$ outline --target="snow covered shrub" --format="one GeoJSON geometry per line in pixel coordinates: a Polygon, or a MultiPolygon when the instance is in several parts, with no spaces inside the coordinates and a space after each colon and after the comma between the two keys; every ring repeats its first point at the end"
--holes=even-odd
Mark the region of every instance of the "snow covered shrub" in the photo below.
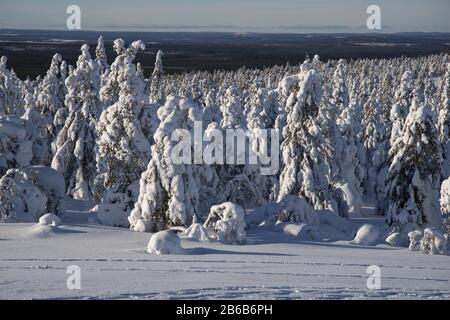
{"type": "Polygon", "coordinates": [[[19,169],[10,169],[0,180],[0,190],[2,191],[0,194],[1,203],[0,216],[0,222],[33,222],[38,220],[40,216],[41,216],[47,212],[47,206],[48,198],[45,192],[38,186],[34,182],[25,172],[19,169]]]}
{"type": "Polygon", "coordinates": [[[152,157],[140,180],[140,186],[139,197],[128,219],[130,223],[131,229],[138,231],[144,225],[145,231],[154,232],[174,226],[188,226],[192,221],[194,214],[198,213],[200,181],[200,176],[203,166],[179,163],[173,160],[175,152],[178,157],[182,151],[182,157],[187,157],[187,163],[193,163],[194,150],[192,150],[192,141],[184,141],[187,137],[177,137],[178,141],[171,140],[172,134],[181,133],[184,129],[193,134],[194,121],[201,121],[201,109],[189,101],[175,96],[168,96],[164,105],[157,111],[161,122],[154,136],[155,143],[152,147],[152,157]],[[180,140],[188,145],[184,150],[180,150],[180,140]]]}
{"type": "Polygon", "coordinates": [[[213,238],[225,243],[244,243],[246,238],[244,215],[245,215],[244,210],[240,206],[230,202],[225,202],[211,207],[209,215],[203,226],[208,229],[209,235],[213,238]]]}
{"type": "Polygon", "coordinates": [[[181,234],[188,239],[204,242],[208,242],[211,240],[208,234],[208,230],[201,224],[197,222],[197,219],[195,214],[191,225],[181,234]]]}
{"type": "Polygon", "coordinates": [[[445,254],[448,250],[448,238],[438,230],[435,228],[426,228],[423,232],[419,230],[414,231],[409,233],[410,240],[411,240],[410,244],[409,249],[413,251],[420,251],[420,252],[432,255],[439,254],[445,254]]]}
{"type": "Polygon", "coordinates": [[[33,142],[27,139],[26,121],[17,116],[0,116],[0,175],[4,174],[8,169],[15,168],[22,168],[29,165],[33,157],[33,142]]]}
{"type": "Polygon", "coordinates": [[[442,214],[443,223],[442,224],[442,228],[445,236],[446,236],[448,240],[450,236],[450,178],[448,178],[442,182],[440,196],[440,206],[442,214]]]}
{"type": "Polygon", "coordinates": [[[147,251],[151,254],[157,255],[166,254],[185,254],[185,250],[182,248],[180,239],[176,233],[170,230],[161,231],[156,233],[152,235],[148,244],[147,251]]]}
{"type": "MultiPolygon", "coordinates": [[[[123,66],[116,71],[119,88],[119,97],[118,101],[104,110],[101,115],[97,127],[97,141],[98,151],[96,157],[98,175],[96,179],[96,199],[104,198],[98,208],[101,212],[102,208],[110,208],[113,204],[118,215],[123,218],[115,221],[116,226],[128,226],[127,218],[138,196],[138,184],[139,178],[150,158],[150,142],[143,132],[141,117],[143,109],[149,107],[148,98],[144,93],[145,89],[143,79],[138,76],[133,61],[138,51],[144,50],[145,46],[142,41],[134,41],[123,54],[123,66]]],[[[107,214],[103,215],[99,212],[99,216],[107,217],[107,214]]],[[[108,218],[103,222],[108,223],[108,218]]]]}
{"type": "Polygon", "coordinates": [[[429,106],[425,104],[419,106],[416,98],[406,119],[402,133],[402,137],[397,139],[391,147],[390,154],[392,161],[389,171],[388,205],[387,222],[393,228],[392,233],[399,233],[397,245],[406,246],[408,242],[407,235],[410,231],[426,227],[440,227],[442,220],[439,208],[439,195],[438,186],[440,182],[440,171],[441,159],[440,146],[438,142],[434,118],[429,106]]]}
{"type": "Polygon", "coordinates": [[[319,218],[317,214],[311,207],[303,198],[291,195],[290,194],[277,203],[275,210],[273,211],[274,215],[270,218],[275,224],[282,222],[296,223],[319,224],[319,218]]]}
{"type": "Polygon", "coordinates": [[[89,51],[89,46],[85,44],[81,49],[82,53],[78,59],[76,69],[66,78],[66,84],[68,91],[65,101],[69,113],[64,125],[57,136],[54,146],[56,151],[52,161],[52,167],[60,172],[64,175],[66,182],[67,194],[76,199],[83,200],[91,200],[93,195],[94,180],[96,175],[96,164],[95,160],[96,148],[96,133],[95,128],[102,109],[102,105],[98,95],[100,84],[100,72],[98,64],[91,57],[89,51]]]}

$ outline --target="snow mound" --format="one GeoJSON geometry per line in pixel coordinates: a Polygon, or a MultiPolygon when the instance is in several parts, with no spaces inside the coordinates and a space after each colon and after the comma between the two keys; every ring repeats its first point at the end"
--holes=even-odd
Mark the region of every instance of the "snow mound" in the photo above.
{"type": "Polygon", "coordinates": [[[47,213],[39,218],[39,224],[42,225],[47,225],[51,226],[56,227],[60,226],[62,223],[61,219],[59,217],[52,213],[47,213]]]}
{"type": "Polygon", "coordinates": [[[200,241],[203,242],[207,242],[211,241],[211,239],[208,234],[208,231],[202,224],[198,223],[192,223],[192,225],[184,231],[181,235],[186,238],[192,240],[200,241]]]}
{"type": "Polygon", "coordinates": [[[378,243],[381,233],[379,229],[379,228],[369,224],[364,224],[359,228],[355,237],[351,242],[352,243],[362,245],[370,246],[375,245],[378,243]]]}
{"type": "Polygon", "coordinates": [[[51,237],[55,235],[58,231],[58,228],[54,226],[50,225],[45,225],[39,223],[27,229],[23,234],[24,238],[35,238],[39,239],[51,237]]]}
{"type": "Polygon", "coordinates": [[[166,231],[161,231],[156,233],[152,235],[148,244],[147,251],[151,254],[159,255],[164,254],[185,254],[186,250],[181,247],[181,241],[177,234],[169,230],[164,230],[166,231]]]}
{"type": "Polygon", "coordinates": [[[244,211],[242,207],[236,204],[229,202],[225,202],[211,207],[209,215],[203,226],[208,230],[209,236],[222,242],[229,243],[244,243],[246,238],[244,215],[244,211]]]}
{"type": "Polygon", "coordinates": [[[300,240],[321,241],[333,241],[344,240],[348,241],[354,238],[357,229],[357,225],[349,220],[338,215],[330,210],[315,210],[302,198],[297,196],[289,195],[278,202],[265,204],[255,209],[246,216],[246,222],[251,226],[258,226],[287,234],[296,237],[300,240]]]}

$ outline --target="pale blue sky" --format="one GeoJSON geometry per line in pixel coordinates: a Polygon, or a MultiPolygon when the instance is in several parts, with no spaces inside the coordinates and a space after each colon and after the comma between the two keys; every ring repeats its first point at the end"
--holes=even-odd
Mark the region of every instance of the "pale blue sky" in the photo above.
{"type": "Polygon", "coordinates": [[[284,32],[366,32],[365,23],[367,17],[366,9],[369,4],[378,4],[382,10],[382,31],[387,32],[412,31],[433,31],[450,32],[450,0],[280,0],[133,0],[0,0],[0,28],[41,29],[64,29],[67,16],[66,11],[67,6],[73,4],[80,5],[82,12],[82,30],[115,30],[162,31],[168,30],[229,31],[284,32]]]}

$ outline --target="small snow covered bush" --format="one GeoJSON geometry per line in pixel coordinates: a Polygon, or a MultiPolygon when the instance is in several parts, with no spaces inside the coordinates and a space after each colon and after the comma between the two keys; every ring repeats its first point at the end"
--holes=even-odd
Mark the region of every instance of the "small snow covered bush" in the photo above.
{"type": "Polygon", "coordinates": [[[432,255],[439,254],[445,254],[448,250],[448,237],[441,232],[435,228],[427,228],[422,232],[421,230],[417,230],[413,231],[408,234],[410,241],[409,249],[412,251],[420,251],[420,252],[432,255]]]}
{"type": "Polygon", "coordinates": [[[59,212],[60,201],[64,196],[64,179],[58,172],[50,168],[42,166],[33,166],[23,169],[10,169],[0,180],[0,200],[1,204],[0,215],[0,222],[32,222],[36,221],[44,214],[48,212],[59,212]]]}
{"type": "Polygon", "coordinates": [[[444,231],[447,235],[447,238],[449,234],[450,236],[450,176],[449,178],[443,181],[441,186],[440,199],[440,205],[443,216],[443,225],[444,231]]]}
{"type": "Polygon", "coordinates": [[[244,212],[243,208],[236,204],[229,202],[225,202],[211,207],[209,215],[203,226],[208,229],[210,236],[222,242],[233,243],[244,243],[246,238],[244,216],[244,212]]]}
{"type": "Polygon", "coordinates": [[[185,252],[181,245],[181,241],[177,234],[170,230],[161,231],[156,233],[152,235],[148,244],[148,248],[147,249],[150,254],[160,255],[161,254],[184,254],[185,252]]]}
{"type": "Polygon", "coordinates": [[[8,169],[15,168],[20,168],[28,166],[33,157],[33,145],[32,141],[28,140],[26,136],[27,133],[24,120],[17,116],[0,116],[0,174],[4,174],[8,169]]]}
{"type": "Polygon", "coordinates": [[[24,172],[18,169],[10,169],[0,180],[0,198],[1,202],[0,217],[0,222],[34,222],[47,211],[46,206],[48,199],[44,191],[33,183],[29,176],[24,172]]]}
{"type": "Polygon", "coordinates": [[[208,230],[201,224],[197,222],[196,216],[194,216],[194,218],[193,223],[181,234],[188,239],[204,242],[208,242],[211,240],[208,234],[208,230]]]}

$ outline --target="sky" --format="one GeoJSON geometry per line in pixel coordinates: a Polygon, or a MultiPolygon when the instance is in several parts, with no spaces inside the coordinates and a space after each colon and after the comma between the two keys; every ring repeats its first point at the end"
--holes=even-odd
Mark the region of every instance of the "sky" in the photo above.
{"type": "Polygon", "coordinates": [[[52,29],[65,30],[67,17],[66,8],[70,5],[78,5],[81,10],[81,30],[130,31],[222,31],[245,32],[288,32],[301,33],[324,32],[369,32],[366,26],[367,15],[366,10],[369,5],[378,5],[381,10],[381,32],[410,32],[415,31],[438,32],[450,32],[450,0],[241,0],[0,0],[0,29],[52,29]]]}

